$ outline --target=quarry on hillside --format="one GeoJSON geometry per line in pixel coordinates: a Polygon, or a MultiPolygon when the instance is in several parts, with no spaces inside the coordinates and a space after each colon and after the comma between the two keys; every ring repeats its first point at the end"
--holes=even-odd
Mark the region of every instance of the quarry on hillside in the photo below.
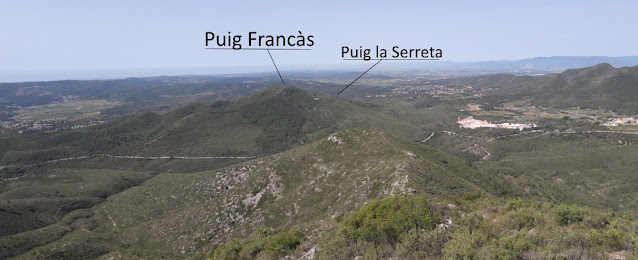
{"type": "Polygon", "coordinates": [[[523,130],[523,129],[536,127],[536,124],[507,123],[496,123],[498,124],[491,123],[486,120],[481,120],[475,119],[471,116],[461,119],[459,118],[457,122],[461,128],[468,128],[472,129],[485,127],[486,128],[495,128],[516,129],[523,130]]]}

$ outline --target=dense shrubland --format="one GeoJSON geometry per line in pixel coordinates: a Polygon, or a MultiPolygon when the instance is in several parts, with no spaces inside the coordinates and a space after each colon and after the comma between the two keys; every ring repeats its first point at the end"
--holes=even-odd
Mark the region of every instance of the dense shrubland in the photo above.
{"type": "Polygon", "coordinates": [[[503,200],[485,196],[480,193],[470,193],[447,204],[431,202],[419,195],[393,195],[372,201],[351,214],[333,219],[333,225],[323,225],[312,231],[301,232],[296,230],[275,233],[266,228],[260,228],[249,238],[243,242],[231,240],[218,246],[206,255],[211,259],[276,259],[288,254],[296,258],[316,247],[316,259],[353,259],[358,256],[367,259],[386,259],[393,256],[402,259],[606,259],[611,254],[618,254],[630,259],[636,259],[635,249],[638,245],[638,225],[630,216],[611,211],[573,205],[557,205],[552,203],[521,199],[503,200]]]}

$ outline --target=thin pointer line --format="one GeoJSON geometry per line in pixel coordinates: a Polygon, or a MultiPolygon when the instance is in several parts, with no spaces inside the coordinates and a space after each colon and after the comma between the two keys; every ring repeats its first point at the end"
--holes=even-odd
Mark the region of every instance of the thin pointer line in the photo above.
{"type": "Polygon", "coordinates": [[[308,50],[308,51],[312,49],[306,48],[243,48],[239,49],[229,48],[208,47],[204,49],[217,50],[237,50],[235,51],[244,50],[301,50],[305,51],[308,50]]]}
{"type": "Polygon", "coordinates": [[[285,84],[285,83],[275,63],[273,57],[272,59],[272,55],[271,55],[269,50],[267,49],[266,49],[276,69],[278,73],[283,84],[284,86],[285,84]]]}
{"type": "Polygon", "coordinates": [[[384,59],[380,59],[380,60],[367,70],[353,81],[349,84],[343,89],[339,92],[336,94],[338,95],[346,89],[356,81],[364,75],[378,64],[384,59]]]}
{"type": "MultiPolygon", "coordinates": [[[[373,58],[367,60],[402,60],[406,61],[413,60],[440,60],[435,58],[431,59],[419,59],[401,58],[393,58],[375,59],[371,59],[373,58]]],[[[351,58],[347,59],[342,59],[345,60],[366,60],[364,59],[354,59],[351,58]]]]}

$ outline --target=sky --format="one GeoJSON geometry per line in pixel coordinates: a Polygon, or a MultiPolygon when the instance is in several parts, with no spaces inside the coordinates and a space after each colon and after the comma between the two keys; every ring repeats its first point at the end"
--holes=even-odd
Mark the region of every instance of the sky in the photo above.
{"type": "Polygon", "coordinates": [[[225,51],[205,49],[205,32],[241,34],[244,38],[250,31],[274,35],[313,35],[315,43],[311,51],[273,51],[272,55],[280,70],[352,68],[365,70],[371,63],[364,61],[342,61],[341,46],[370,47],[439,48],[443,53],[443,61],[472,61],[511,60],[544,56],[621,56],[638,55],[638,36],[636,32],[638,1],[400,1],[198,1],[120,1],[84,1],[58,0],[54,1],[0,0],[0,82],[36,80],[194,74],[240,73],[275,70],[266,51],[225,51]]]}

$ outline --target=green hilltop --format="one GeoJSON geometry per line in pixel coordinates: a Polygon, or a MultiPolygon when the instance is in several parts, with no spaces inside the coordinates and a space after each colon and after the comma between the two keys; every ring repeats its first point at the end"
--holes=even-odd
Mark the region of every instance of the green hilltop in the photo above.
{"type": "MultiPolygon", "coordinates": [[[[270,154],[316,140],[339,129],[356,127],[385,129],[395,133],[403,133],[413,131],[415,127],[403,127],[396,119],[382,116],[360,104],[330,95],[312,92],[289,86],[276,86],[244,99],[231,102],[221,101],[206,104],[198,103],[191,104],[162,115],[151,112],[120,118],[96,127],[74,131],[50,134],[46,133],[0,139],[4,145],[0,148],[0,165],[21,165],[68,157],[105,154],[114,155],[159,156],[196,156],[247,157],[270,154]]],[[[89,166],[104,165],[109,168],[122,164],[121,169],[140,168],[151,170],[193,171],[229,165],[242,160],[222,160],[193,163],[185,165],[178,162],[165,160],[146,165],[130,165],[122,160],[103,158],[91,160],[89,166]]]]}

